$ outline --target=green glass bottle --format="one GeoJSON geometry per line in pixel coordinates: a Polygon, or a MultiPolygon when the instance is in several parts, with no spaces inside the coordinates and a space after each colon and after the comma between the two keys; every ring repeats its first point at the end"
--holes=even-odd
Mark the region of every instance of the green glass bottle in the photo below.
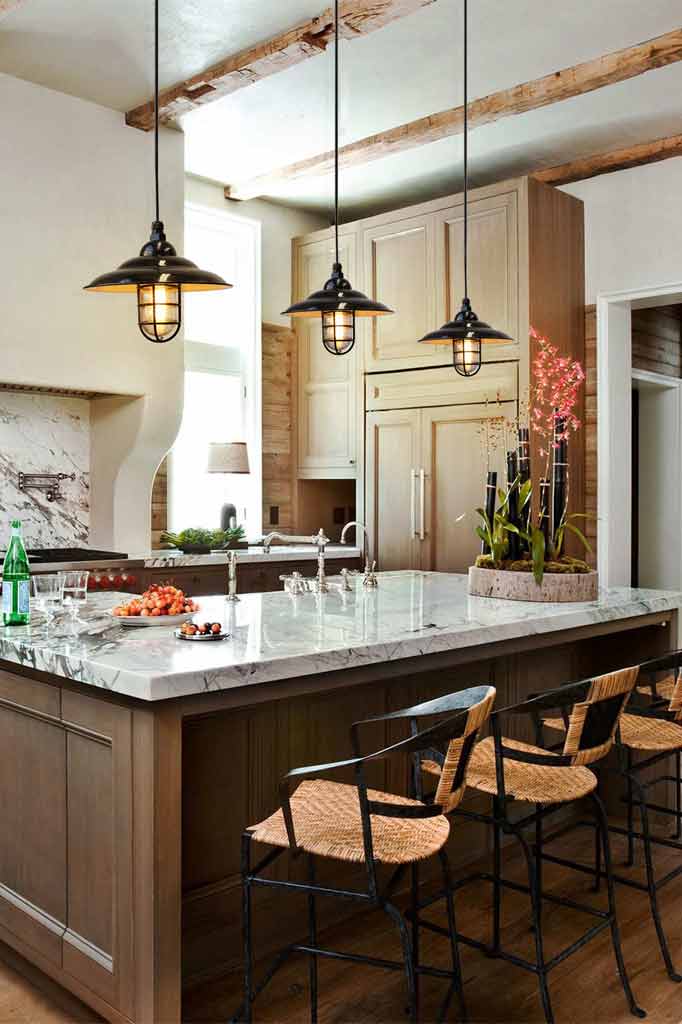
{"type": "Polygon", "coordinates": [[[11,524],[12,530],[10,543],[4,560],[2,586],[3,621],[5,626],[29,624],[30,618],[30,572],[29,563],[22,537],[22,529],[20,520],[13,520],[11,524]]]}

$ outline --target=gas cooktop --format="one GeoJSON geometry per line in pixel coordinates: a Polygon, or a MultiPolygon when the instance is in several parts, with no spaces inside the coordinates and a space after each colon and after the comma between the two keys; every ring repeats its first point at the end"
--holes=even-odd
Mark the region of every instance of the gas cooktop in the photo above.
{"type": "Polygon", "coordinates": [[[124,560],[128,557],[125,553],[82,548],[53,548],[39,549],[31,548],[26,551],[30,562],[52,563],[88,562],[112,559],[119,560],[124,560]]]}

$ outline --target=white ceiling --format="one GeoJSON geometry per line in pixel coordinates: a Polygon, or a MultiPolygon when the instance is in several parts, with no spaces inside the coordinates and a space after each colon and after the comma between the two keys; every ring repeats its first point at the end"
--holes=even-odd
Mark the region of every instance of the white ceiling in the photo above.
{"type": "MultiPolygon", "coordinates": [[[[0,22],[0,70],[123,110],[149,99],[152,0],[26,0],[0,22]]],[[[565,0],[479,0],[470,6],[470,96],[484,95],[647,39],[681,26],[680,0],[600,0],[591,4],[567,4],[565,0]]],[[[473,183],[482,183],[593,152],[682,131],[682,62],[587,95],[474,130],[470,145],[473,183]]],[[[331,51],[187,115],[183,124],[188,171],[229,184],[331,148],[331,51]]],[[[367,36],[341,44],[342,106],[342,144],[462,102],[461,0],[438,0],[431,6],[367,36]]],[[[162,84],[169,84],[198,71],[220,57],[267,38],[324,9],[322,0],[162,0],[162,84]]],[[[346,171],[341,180],[344,219],[456,190],[460,184],[461,138],[454,138],[346,171]]],[[[282,202],[322,210],[329,209],[330,180],[321,177],[278,188],[272,196],[282,202]]]]}

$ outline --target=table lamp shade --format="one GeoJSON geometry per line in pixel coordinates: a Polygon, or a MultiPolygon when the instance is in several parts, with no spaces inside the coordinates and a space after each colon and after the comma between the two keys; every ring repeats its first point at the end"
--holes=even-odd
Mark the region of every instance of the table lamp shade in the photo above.
{"type": "Polygon", "coordinates": [[[250,472],[247,447],[246,442],[221,443],[209,443],[207,472],[211,473],[246,474],[250,472]]]}

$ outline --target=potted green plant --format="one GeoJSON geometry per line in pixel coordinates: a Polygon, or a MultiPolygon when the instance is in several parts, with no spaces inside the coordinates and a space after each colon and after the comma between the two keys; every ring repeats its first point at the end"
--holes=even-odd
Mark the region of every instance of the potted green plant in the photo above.
{"type": "Polygon", "coordinates": [[[187,528],[178,533],[164,532],[161,537],[163,543],[179,549],[186,554],[205,554],[213,551],[247,547],[244,528],[240,525],[226,530],[201,528],[187,528]]]}
{"type": "Polygon", "coordinates": [[[535,601],[593,601],[598,595],[598,573],[583,559],[565,553],[565,541],[568,535],[576,537],[587,553],[591,553],[590,544],[579,524],[588,517],[583,512],[569,512],[570,476],[570,436],[580,429],[576,408],[585,376],[581,363],[559,355],[557,348],[533,330],[536,352],[532,368],[533,378],[529,406],[529,426],[515,425],[519,450],[507,451],[507,483],[505,489],[496,487],[496,474],[488,472],[485,505],[476,510],[481,521],[475,530],[482,542],[482,551],[469,571],[469,593],[476,595],[535,601]],[[538,455],[543,463],[536,485],[531,474],[530,432],[539,438],[538,455]]]}

